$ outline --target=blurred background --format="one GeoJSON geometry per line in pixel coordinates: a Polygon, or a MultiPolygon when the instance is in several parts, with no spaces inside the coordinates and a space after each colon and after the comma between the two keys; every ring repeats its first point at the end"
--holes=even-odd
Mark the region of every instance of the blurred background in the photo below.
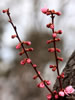
{"type": "Polygon", "coordinates": [[[31,66],[27,64],[25,66],[21,66],[20,63],[24,56],[22,57],[18,56],[19,50],[16,50],[15,47],[17,45],[18,41],[17,39],[12,40],[11,37],[12,34],[15,34],[13,29],[9,23],[8,24],[8,19],[7,15],[2,13],[2,10],[5,9],[9,8],[10,10],[13,22],[17,27],[18,33],[22,40],[30,40],[32,43],[31,47],[35,48],[33,49],[35,50],[31,53],[29,53],[30,58],[31,58],[34,64],[35,62],[38,66],[39,71],[40,69],[42,76],[45,78],[43,79],[47,79],[51,80],[52,83],[51,88],[52,88],[56,78],[56,73],[53,73],[50,68],[49,70],[49,65],[54,63],[54,55],[49,53],[48,52],[48,48],[51,47],[52,47],[52,45],[48,45],[47,46],[46,41],[51,38],[51,30],[50,30],[46,28],[46,24],[47,24],[51,21],[50,17],[45,15],[41,13],[40,9],[46,6],[50,9],[54,9],[57,11],[61,11],[62,13],[62,15],[60,17],[56,16],[55,19],[55,29],[57,30],[61,29],[63,30],[63,34],[60,36],[58,36],[62,39],[60,43],[57,43],[57,47],[61,48],[62,51],[60,55],[58,54],[60,56],[64,58],[64,61],[61,63],[59,63],[60,72],[64,68],[70,56],[74,50],[75,48],[75,22],[74,24],[75,16],[75,10],[74,12],[75,6],[75,0],[0,0],[0,100],[46,100],[46,96],[48,92],[46,89],[41,89],[37,88],[37,84],[39,83],[39,80],[35,80],[35,82],[32,78],[35,73],[31,66]]]}

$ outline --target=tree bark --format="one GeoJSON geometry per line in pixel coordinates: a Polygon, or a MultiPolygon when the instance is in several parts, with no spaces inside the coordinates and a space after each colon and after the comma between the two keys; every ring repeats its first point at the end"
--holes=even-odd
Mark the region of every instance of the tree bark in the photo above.
{"type": "MultiPolygon", "coordinates": [[[[63,71],[65,76],[62,80],[62,84],[63,88],[64,88],[70,85],[74,87],[72,88],[75,88],[75,51],[74,51],[68,61],[63,71]]],[[[74,93],[70,95],[63,98],[62,100],[75,100],[75,91],[74,93]]],[[[59,84],[57,79],[53,89],[59,91],[59,84]]]]}

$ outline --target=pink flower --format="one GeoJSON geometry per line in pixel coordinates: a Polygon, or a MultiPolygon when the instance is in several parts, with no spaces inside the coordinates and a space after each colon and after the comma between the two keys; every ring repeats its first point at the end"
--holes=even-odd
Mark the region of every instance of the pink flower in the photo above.
{"type": "Polygon", "coordinates": [[[59,96],[64,97],[65,93],[62,91],[60,91],[59,94],[59,96]]]}
{"type": "Polygon", "coordinates": [[[18,43],[18,45],[16,45],[16,49],[20,49],[21,47],[21,43],[18,43]]]}
{"type": "Polygon", "coordinates": [[[47,98],[49,100],[52,98],[52,95],[50,94],[49,95],[48,93],[47,98]]]}
{"type": "Polygon", "coordinates": [[[29,64],[31,63],[31,59],[29,57],[27,60],[28,65],[29,64]]]}
{"type": "Polygon", "coordinates": [[[67,86],[64,91],[64,92],[67,96],[68,94],[72,94],[75,90],[72,86],[67,86]]]}
{"type": "Polygon", "coordinates": [[[48,9],[47,7],[43,7],[45,8],[41,8],[42,13],[46,14],[48,9]]]}
{"type": "Polygon", "coordinates": [[[42,82],[38,84],[37,87],[42,88],[46,87],[45,86],[43,82],[42,82]]]}

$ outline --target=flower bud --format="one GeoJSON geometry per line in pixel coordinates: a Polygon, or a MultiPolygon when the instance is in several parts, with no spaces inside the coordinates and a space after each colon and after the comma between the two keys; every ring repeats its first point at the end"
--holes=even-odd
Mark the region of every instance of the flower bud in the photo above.
{"type": "Polygon", "coordinates": [[[31,63],[31,59],[29,58],[27,58],[27,63],[30,64],[31,63]]]}
{"type": "Polygon", "coordinates": [[[18,45],[16,45],[16,49],[20,49],[21,47],[21,43],[18,43],[18,45]]]}
{"type": "Polygon", "coordinates": [[[48,100],[51,100],[52,96],[51,94],[48,94],[47,97],[48,100]]]}
{"type": "Polygon", "coordinates": [[[47,13],[48,8],[46,7],[42,8],[41,7],[41,12],[45,14],[47,13]]]}
{"type": "Polygon", "coordinates": [[[31,42],[29,41],[23,41],[23,44],[25,44],[29,46],[30,44],[31,46],[31,42]]]}
{"type": "Polygon", "coordinates": [[[51,24],[50,27],[52,29],[54,29],[54,24],[51,24]]]}
{"type": "Polygon", "coordinates": [[[56,50],[53,48],[48,48],[48,52],[54,52],[56,50]]]}
{"type": "Polygon", "coordinates": [[[1,12],[6,13],[7,13],[9,9],[6,9],[1,12]]]}
{"type": "Polygon", "coordinates": [[[22,59],[24,60],[21,60],[20,64],[23,65],[26,63],[26,59],[22,59]]]}
{"type": "Polygon", "coordinates": [[[63,61],[63,58],[59,57],[57,57],[58,60],[63,61]]]}
{"type": "Polygon", "coordinates": [[[38,66],[35,64],[31,65],[35,68],[38,66]]]}
{"type": "Polygon", "coordinates": [[[45,86],[43,82],[42,82],[38,84],[37,87],[42,88],[46,87],[45,86]]]}
{"type": "Polygon", "coordinates": [[[56,38],[57,34],[55,33],[52,34],[53,38],[56,38]]]}
{"type": "Polygon", "coordinates": [[[59,16],[61,15],[61,12],[56,12],[55,14],[59,16]]]}
{"type": "Polygon", "coordinates": [[[12,35],[11,37],[13,40],[16,36],[17,35],[12,35]]]}
{"type": "Polygon", "coordinates": [[[51,81],[47,80],[43,80],[45,81],[47,85],[51,85],[51,81]]]}
{"type": "Polygon", "coordinates": [[[56,48],[56,51],[60,53],[62,51],[60,49],[56,48]]]}
{"type": "Polygon", "coordinates": [[[58,30],[57,32],[58,34],[62,34],[62,30],[58,30]]]}

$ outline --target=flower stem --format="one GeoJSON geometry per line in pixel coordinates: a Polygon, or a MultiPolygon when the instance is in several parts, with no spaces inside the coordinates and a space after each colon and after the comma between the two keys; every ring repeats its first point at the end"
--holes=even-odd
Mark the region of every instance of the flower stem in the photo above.
{"type": "MultiPolygon", "coordinates": [[[[60,76],[58,64],[57,54],[56,49],[56,44],[55,37],[53,37],[53,41],[54,39],[53,43],[55,51],[54,51],[56,63],[56,67],[58,76],[60,76]]],[[[60,90],[62,90],[62,85],[61,78],[57,79],[59,80],[60,90]]],[[[54,26],[54,17],[56,17],[52,14],[51,13],[52,23],[54,26]]],[[[54,32],[54,27],[52,30],[53,34],[54,32]]]]}
{"type": "MultiPolygon", "coordinates": [[[[13,28],[16,34],[16,36],[18,40],[21,44],[22,49],[23,49],[25,54],[28,59],[29,57],[29,56],[25,49],[23,44],[18,34],[16,26],[13,24],[10,14],[9,9],[8,9],[7,13],[9,20],[9,21],[13,28]]],[[[31,65],[34,69],[39,78],[44,84],[47,90],[53,95],[54,95],[52,91],[47,85],[44,81],[44,80],[41,76],[41,74],[40,76],[36,67],[33,67],[33,63],[32,62],[30,63],[31,65]]]]}

